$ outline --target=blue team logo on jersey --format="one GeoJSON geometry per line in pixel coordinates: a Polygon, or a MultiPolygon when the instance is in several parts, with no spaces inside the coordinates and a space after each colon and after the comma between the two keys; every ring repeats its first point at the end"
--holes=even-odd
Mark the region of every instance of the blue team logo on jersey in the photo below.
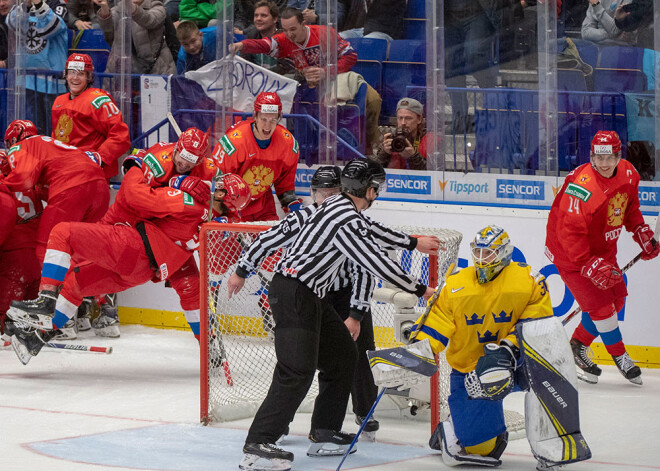
{"type": "Polygon", "coordinates": [[[497,179],[496,185],[497,189],[497,198],[532,200],[545,200],[545,183],[541,181],[517,180],[505,179],[497,179]]]}
{"type": "Polygon", "coordinates": [[[387,175],[387,193],[398,193],[424,195],[431,195],[431,177],[427,175],[387,175]]]}

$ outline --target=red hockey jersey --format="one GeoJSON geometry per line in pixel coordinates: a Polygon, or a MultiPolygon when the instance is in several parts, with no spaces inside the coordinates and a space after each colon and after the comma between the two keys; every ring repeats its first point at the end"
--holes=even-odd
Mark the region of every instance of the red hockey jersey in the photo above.
{"type": "MultiPolygon", "coordinates": [[[[301,71],[309,67],[323,67],[320,63],[321,53],[320,41],[322,37],[325,42],[328,27],[320,25],[309,25],[307,38],[304,44],[297,44],[288,39],[285,33],[279,33],[263,39],[247,39],[242,41],[243,46],[242,51],[247,54],[266,54],[278,58],[288,58],[292,60],[295,68],[301,71]]],[[[337,73],[348,72],[357,61],[357,53],[346,40],[337,35],[335,30],[331,28],[331,33],[337,36],[337,73]]]]}
{"type": "Polygon", "coordinates": [[[94,88],[88,88],[72,100],[69,93],[58,96],[54,102],[52,109],[53,137],[64,143],[86,150],[98,152],[103,160],[103,169],[107,179],[117,174],[118,170],[117,159],[130,149],[130,141],[129,130],[118,107],[108,93],[100,89],[94,88]]]}
{"type": "Polygon", "coordinates": [[[297,141],[289,131],[279,124],[273,133],[269,146],[265,149],[259,148],[251,127],[254,120],[250,119],[238,123],[230,128],[215,147],[213,157],[220,170],[224,173],[235,173],[242,177],[251,188],[252,200],[241,212],[242,217],[261,212],[267,206],[272,206],[273,212],[275,208],[271,190],[272,185],[276,194],[280,195],[288,191],[295,191],[295,179],[299,155],[299,149],[297,141]]]}
{"type": "Polygon", "coordinates": [[[21,141],[9,150],[8,158],[12,171],[0,181],[7,185],[13,192],[29,190],[38,184],[47,189],[49,197],[51,198],[66,190],[89,182],[98,180],[105,181],[104,172],[83,150],[67,145],[48,136],[32,136],[21,141]]]}
{"type": "Polygon", "coordinates": [[[621,160],[613,177],[609,179],[604,178],[587,162],[569,173],[560,191],[553,202],[547,225],[546,254],[555,265],[565,269],[578,271],[594,256],[601,257],[612,263],[616,263],[617,242],[624,226],[630,233],[640,224],[644,223],[643,217],[639,208],[638,189],[640,178],[632,164],[625,160],[621,160]]]}
{"type": "MultiPolygon", "coordinates": [[[[143,164],[142,168],[146,182],[152,187],[167,186],[171,178],[179,175],[176,171],[172,160],[175,143],[158,143],[146,150],[146,154],[143,158],[143,164]]],[[[211,158],[207,158],[202,162],[191,170],[190,175],[200,178],[207,181],[211,181],[213,177],[222,173],[211,158]]]]}

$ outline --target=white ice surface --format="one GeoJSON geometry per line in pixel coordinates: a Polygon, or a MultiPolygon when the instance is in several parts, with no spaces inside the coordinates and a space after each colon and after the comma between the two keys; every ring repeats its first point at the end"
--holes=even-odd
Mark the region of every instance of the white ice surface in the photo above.
{"type": "MultiPolygon", "coordinates": [[[[45,349],[26,366],[21,365],[11,350],[0,350],[0,471],[162,470],[175,471],[237,470],[241,455],[240,449],[251,421],[244,420],[208,427],[199,426],[199,394],[198,345],[190,333],[152,329],[139,326],[123,326],[120,339],[101,339],[89,334],[76,342],[115,347],[111,355],[60,351],[45,349]]],[[[644,387],[636,387],[627,382],[613,367],[605,367],[599,385],[580,384],[582,431],[594,454],[593,460],[566,466],[566,470],[612,470],[659,469],[657,447],[660,425],[660,371],[643,369],[644,387]]],[[[376,412],[382,426],[376,443],[358,443],[358,452],[348,458],[342,470],[398,470],[433,471],[446,468],[428,446],[429,423],[398,419],[376,412]]],[[[305,456],[310,415],[298,414],[291,427],[292,434],[282,446],[296,454],[293,470],[335,470],[340,458],[311,459],[305,456]]],[[[535,464],[526,439],[511,441],[502,459],[505,470],[534,470],[535,464]]],[[[518,392],[507,399],[507,408],[521,411],[523,394],[518,392]]],[[[344,431],[358,431],[351,413],[344,424],[344,431]]]]}

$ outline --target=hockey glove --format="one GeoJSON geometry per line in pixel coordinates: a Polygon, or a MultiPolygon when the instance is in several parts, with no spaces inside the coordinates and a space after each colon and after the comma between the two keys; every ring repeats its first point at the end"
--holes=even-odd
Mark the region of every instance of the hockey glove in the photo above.
{"type": "Polygon", "coordinates": [[[181,175],[182,176],[174,177],[170,180],[170,187],[177,189],[189,194],[191,196],[200,204],[208,204],[210,200],[210,185],[201,179],[197,177],[181,175]]]}
{"type": "Polygon", "coordinates": [[[484,356],[480,357],[474,371],[468,374],[465,378],[465,384],[469,397],[476,399],[501,400],[512,391],[514,384],[514,378],[513,373],[516,367],[516,352],[517,348],[508,342],[503,342],[499,345],[494,343],[484,344],[484,356]],[[474,381],[478,379],[478,384],[474,381]]]}
{"type": "Polygon", "coordinates": [[[287,206],[282,209],[287,213],[291,212],[298,211],[304,208],[304,205],[302,200],[300,199],[296,199],[288,204],[287,206]]]}
{"type": "Polygon", "coordinates": [[[101,166],[103,162],[101,157],[99,153],[97,152],[85,151],[85,153],[96,165],[101,166]]]}
{"type": "Polygon", "coordinates": [[[641,256],[642,260],[650,260],[658,256],[660,252],[660,246],[654,238],[654,234],[648,224],[641,224],[634,230],[633,239],[641,248],[643,252],[641,256]]]}
{"type": "Polygon", "coordinates": [[[133,167],[137,167],[141,169],[143,162],[141,158],[137,156],[133,155],[128,155],[124,160],[122,164],[122,174],[124,175],[133,167]]]}
{"type": "Polygon", "coordinates": [[[590,279],[597,287],[604,290],[611,288],[622,280],[621,271],[616,265],[606,261],[602,258],[593,256],[586,265],[582,267],[581,274],[583,276],[590,279]]]}

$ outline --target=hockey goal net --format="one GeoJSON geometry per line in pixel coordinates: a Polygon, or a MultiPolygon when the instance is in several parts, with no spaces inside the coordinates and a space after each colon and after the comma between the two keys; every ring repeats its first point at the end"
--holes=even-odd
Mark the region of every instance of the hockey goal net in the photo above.
{"type": "MultiPolygon", "coordinates": [[[[243,290],[228,299],[227,281],[234,272],[238,258],[261,232],[269,228],[270,224],[226,224],[210,223],[204,225],[200,234],[201,314],[201,386],[201,423],[228,421],[253,416],[268,392],[276,361],[272,330],[273,324],[267,297],[267,291],[274,267],[281,255],[280,251],[266,258],[258,268],[247,277],[243,290]]],[[[437,286],[438,280],[451,264],[457,262],[462,233],[453,230],[416,227],[397,227],[402,231],[412,235],[436,235],[442,242],[437,255],[428,255],[415,251],[402,250],[390,251],[390,255],[408,272],[429,286],[437,286]]],[[[372,310],[376,348],[389,348],[399,345],[394,336],[395,326],[415,319],[424,312],[424,301],[420,298],[403,319],[397,307],[392,304],[372,301],[372,310]]],[[[431,379],[428,394],[431,410],[431,424],[434,429],[440,417],[446,417],[450,369],[442,354],[439,360],[439,372],[431,379]]],[[[301,407],[302,411],[311,411],[318,388],[316,379],[301,407]]],[[[382,279],[377,286],[382,287],[382,279]]]]}

